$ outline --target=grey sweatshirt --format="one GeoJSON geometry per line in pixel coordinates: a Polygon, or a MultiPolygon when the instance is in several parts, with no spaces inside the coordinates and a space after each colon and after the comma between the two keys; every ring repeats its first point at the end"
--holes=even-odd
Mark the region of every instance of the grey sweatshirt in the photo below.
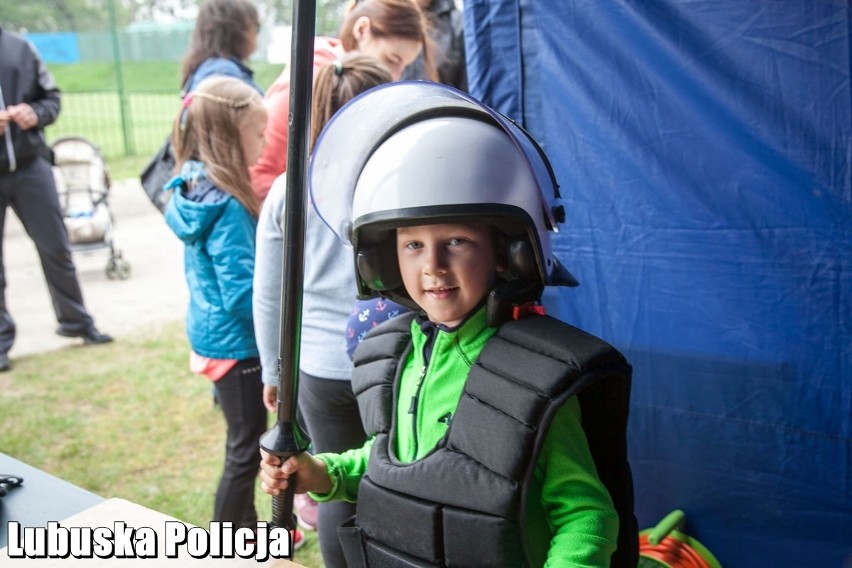
{"type": "MultiPolygon", "coordinates": [[[[346,351],[345,334],[347,319],[355,303],[356,295],[353,254],[320,219],[308,202],[305,245],[305,266],[301,333],[300,370],[318,378],[344,380],[351,379],[352,365],[346,351]]],[[[253,304],[255,333],[263,370],[262,375],[264,384],[277,387],[278,377],[277,368],[282,282],[283,225],[285,202],[286,175],[281,175],[274,182],[264,202],[258,219],[253,304]]]]}

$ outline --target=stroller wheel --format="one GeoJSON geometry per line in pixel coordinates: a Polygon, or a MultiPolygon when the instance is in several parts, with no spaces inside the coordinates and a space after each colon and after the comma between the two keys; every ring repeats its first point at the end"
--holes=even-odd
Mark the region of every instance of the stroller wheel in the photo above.
{"type": "Polygon", "coordinates": [[[130,277],[131,270],[130,263],[118,256],[117,258],[111,258],[107,263],[106,270],[105,268],[106,276],[111,280],[117,279],[124,280],[130,277]]]}

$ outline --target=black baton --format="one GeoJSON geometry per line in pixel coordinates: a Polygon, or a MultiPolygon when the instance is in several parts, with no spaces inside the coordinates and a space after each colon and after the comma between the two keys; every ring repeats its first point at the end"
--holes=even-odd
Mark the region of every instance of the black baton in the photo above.
{"type": "MultiPolygon", "coordinates": [[[[309,128],[313,72],[313,49],[316,6],[314,0],[293,0],[293,31],[291,47],[290,94],[286,190],[284,219],[281,311],[279,345],[277,419],[276,424],[261,437],[260,446],[283,461],[309,447],[309,439],[297,420],[300,333],[304,269],[305,217],[309,128]]],[[[285,492],[273,497],[271,525],[292,530],[296,527],[293,506],[296,477],[292,476],[285,492]]]]}

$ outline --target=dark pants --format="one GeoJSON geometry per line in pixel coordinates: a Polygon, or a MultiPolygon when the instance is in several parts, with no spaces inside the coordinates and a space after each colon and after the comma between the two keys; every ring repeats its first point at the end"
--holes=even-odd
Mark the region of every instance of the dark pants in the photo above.
{"type": "MultiPolygon", "coordinates": [[[[317,378],[300,371],[299,396],[299,409],[305,422],[311,440],[314,453],[329,452],[339,453],[349,449],[361,447],[367,438],[363,428],[355,397],[349,381],[317,378]]],[[[337,534],[337,527],[355,514],[355,504],[337,501],[339,502],[319,503],[318,516],[318,536],[321,550],[326,568],[345,568],[346,564],[337,534]]]]}
{"type": "Polygon", "coordinates": [[[255,483],[260,461],[259,440],[267,428],[267,412],[263,402],[263,391],[259,358],[253,358],[238,362],[227,374],[214,383],[218,400],[227,423],[226,453],[224,468],[215,497],[213,521],[232,521],[235,527],[256,527],[258,516],[254,505],[255,483]]]}
{"type": "Polygon", "coordinates": [[[7,308],[5,296],[6,280],[2,254],[2,243],[7,207],[12,207],[37,249],[57,320],[62,328],[70,332],[87,331],[93,324],[92,319],[85,307],[72,256],[53,177],[49,163],[41,157],[20,165],[15,173],[0,173],[0,354],[10,351],[15,338],[15,324],[7,308]]]}

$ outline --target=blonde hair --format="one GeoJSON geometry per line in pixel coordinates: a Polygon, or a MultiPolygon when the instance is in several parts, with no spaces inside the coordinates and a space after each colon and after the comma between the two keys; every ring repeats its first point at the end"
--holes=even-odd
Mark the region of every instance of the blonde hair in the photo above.
{"type": "Polygon", "coordinates": [[[241,142],[240,130],[244,120],[253,112],[265,111],[261,95],[249,85],[232,77],[217,76],[204,79],[184,99],[184,109],[175,120],[172,137],[178,171],[188,160],[197,160],[205,165],[207,177],[219,188],[233,196],[255,217],[259,214],[260,202],[252,190],[247,163],[241,142]]]}
{"type": "Polygon", "coordinates": [[[356,53],[345,54],[341,59],[325,65],[318,71],[314,80],[313,89],[309,151],[312,151],[320,132],[333,115],[347,102],[359,94],[371,88],[393,80],[391,73],[377,58],[356,53]]]}

